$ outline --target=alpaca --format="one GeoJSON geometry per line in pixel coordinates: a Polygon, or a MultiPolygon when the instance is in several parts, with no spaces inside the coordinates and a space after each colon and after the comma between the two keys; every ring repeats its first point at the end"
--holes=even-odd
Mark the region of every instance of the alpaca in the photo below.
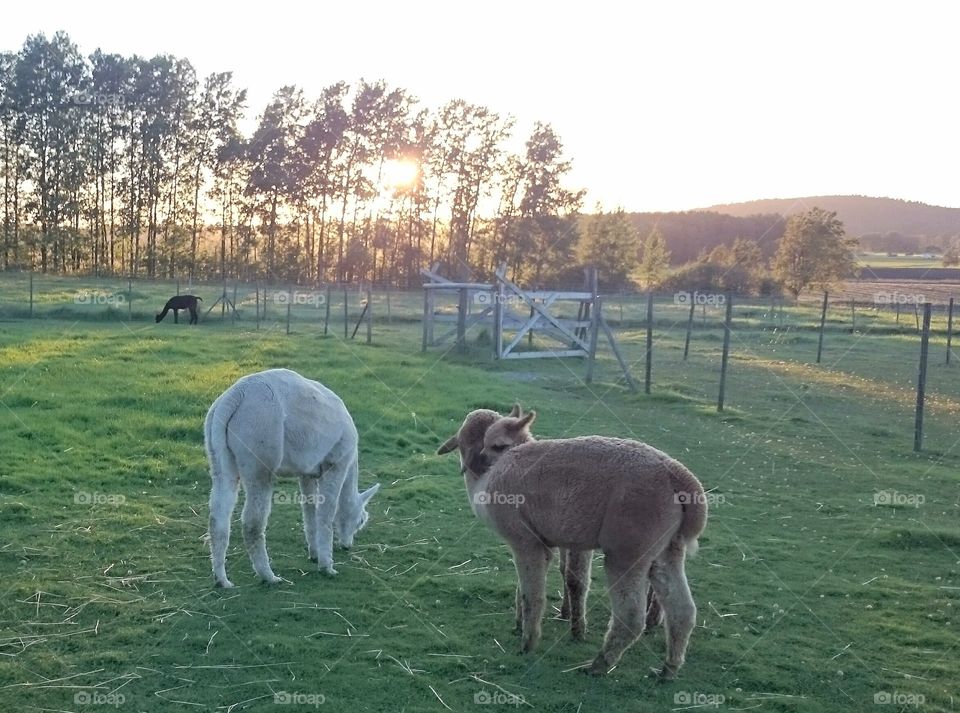
{"type": "Polygon", "coordinates": [[[335,534],[343,547],[351,548],[355,535],[368,521],[367,504],[380,487],[379,482],[362,493],[358,492],[358,435],[352,419],[341,399],[324,386],[287,369],[273,369],[242,377],[212,403],[204,423],[205,442],[212,478],[209,531],[214,579],[219,587],[233,587],[225,573],[225,560],[230,534],[230,521],[241,483],[246,494],[241,518],[246,549],[257,574],[268,584],[282,581],[272,572],[265,544],[265,531],[271,508],[273,484],[275,476],[298,476],[306,542],[310,559],[317,561],[320,570],[335,576],[331,537],[335,534]]]}
{"type": "Polygon", "coordinates": [[[522,611],[522,652],[532,652],[540,641],[546,572],[555,546],[578,552],[603,550],[612,612],[603,646],[587,672],[596,675],[605,674],[617,664],[625,650],[644,632],[648,583],[652,585],[665,615],[667,654],[659,676],[672,679],[684,662],[685,652],[697,616],[683,567],[687,549],[693,553],[708,516],[703,486],[683,465],[645,443],[597,436],[529,442],[509,448],[478,478],[470,465],[484,462],[489,456],[484,437],[496,420],[496,413],[483,410],[469,413],[457,434],[439,447],[438,454],[459,448],[464,479],[474,512],[511,546],[520,584],[522,611]]]}
{"type": "MultiPolygon", "coordinates": [[[[586,631],[586,601],[591,579],[592,551],[578,551],[559,548],[558,560],[563,586],[563,593],[559,619],[570,620],[572,637],[576,640],[582,640],[586,631]]],[[[536,417],[535,411],[524,414],[521,406],[517,402],[508,415],[493,422],[485,431],[483,445],[484,462],[488,468],[501,455],[514,446],[535,440],[529,429],[536,417]]],[[[648,589],[645,631],[654,628],[662,622],[662,611],[651,585],[648,589]]],[[[518,633],[522,626],[522,614],[519,585],[518,583],[516,605],[516,624],[518,633]]],[[[475,477],[484,473],[474,471],[475,477]]]]}
{"type": "Polygon", "coordinates": [[[166,303],[161,313],[156,315],[156,322],[158,323],[162,321],[170,310],[173,310],[175,323],[178,323],[178,314],[179,310],[187,309],[190,313],[190,325],[198,323],[197,305],[198,301],[202,301],[202,298],[192,295],[178,295],[169,299],[166,303]]]}

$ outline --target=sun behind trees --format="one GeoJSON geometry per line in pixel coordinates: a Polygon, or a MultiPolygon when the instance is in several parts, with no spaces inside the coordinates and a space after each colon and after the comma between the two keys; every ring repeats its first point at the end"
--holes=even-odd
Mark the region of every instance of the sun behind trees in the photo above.
{"type": "Polygon", "coordinates": [[[246,107],[246,91],[236,87],[230,71],[199,79],[189,60],[163,55],[149,59],[96,52],[86,58],[63,32],[29,37],[19,52],[0,52],[0,172],[3,183],[1,267],[65,273],[166,277],[263,279],[307,283],[372,280],[407,286],[420,283],[419,268],[440,259],[451,276],[487,276],[504,261],[515,279],[545,281],[571,272],[578,234],[576,216],[584,192],[564,186],[571,164],[550,124],[537,123],[520,154],[508,151],[515,120],[485,107],[454,99],[438,109],[424,108],[408,90],[368,81],[332,83],[314,99],[295,86],[282,86],[261,113],[251,136],[239,130],[246,107]]]}

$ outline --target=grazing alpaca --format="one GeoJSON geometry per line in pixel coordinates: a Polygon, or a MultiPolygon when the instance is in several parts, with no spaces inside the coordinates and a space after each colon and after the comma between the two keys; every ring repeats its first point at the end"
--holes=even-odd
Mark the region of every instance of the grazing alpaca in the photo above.
{"type": "Polygon", "coordinates": [[[161,313],[156,315],[156,322],[158,323],[162,321],[170,310],[173,310],[175,323],[178,323],[178,314],[179,310],[187,309],[190,313],[190,325],[198,323],[197,305],[198,301],[202,301],[202,298],[191,295],[178,295],[169,299],[166,303],[161,313]]]}
{"type": "Polygon", "coordinates": [[[697,611],[685,578],[684,562],[687,549],[695,551],[697,538],[706,526],[707,508],[702,484],[683,465],[648,445],[639,442],[593,436],[578,438],[528,442],[508,449],[478,478],[472,464],[482,464],[488,456],[484,436],[497,419],[494,411],[470,412],[457,434],[440,447],[438,454],[459,448],[463,473],[474,512],[511,546],[520,584],[522,607],[522,651],[531,652],[540,640],[546,572],[555,546],[578,552],[599,549],[603,550],[612,612],[603,646],[588,671],[593,674],[607,674],[645,628],[647,583],[651,583],[664,611],[667,634],[667,656],[659,676],[671,679],[682,665],[697,611]]]}
{"type": "Polygon", "coordinates": [[[342,546],[351,548],[355,534],[366,524],[368,517],[365,507],[380,487],[378,483],[362,493],[358,492],[358,436],[354,423],[340,397],[322,385],[287,369],[273,369],[242,377],[213,402],[204,422],[205,441],[212,477],[209,531],[214,578],[218,586],[233,587],[225,573],[225,558],[230,536],[230,521],[241,483],[246,493],[242,518],[244,542],[256,573],[268,584],[282,581],[272,571],[266,549],[264,534],[270,512],[274,477],[282,475],[299,476],[306,541],[310,558],[317,561],[320,569],[333,576],[332,538],[335,533],[342,546]]]}
{"type": "MultiPolygon", "coordinates": [[[[559,548],[559,566],[564,587],[559,619],[570,620],[572,637],[581,641],[586,631],[586,601],[591,579],[592,551],[579,551],[559,548]]],[[[520,404],[515,404],[509,415],[492,422],[483,435],[482,461],[487,465],[482,472],[474,471],[474,476],[478,477],[504,453],[512,447],[535,440],[529,429],[536,417],[536,412],[523,413],[520,404]]],[[[645,630],[654,628],[662,622],[662,611],[651,585],[648,591],[645,630]]],[[[516,607],[517,628],[520,632],[522,622],[520,592],[518,583],[516,607]]],[[[455,443],[448,450],[456,448],[455,443]]]]}

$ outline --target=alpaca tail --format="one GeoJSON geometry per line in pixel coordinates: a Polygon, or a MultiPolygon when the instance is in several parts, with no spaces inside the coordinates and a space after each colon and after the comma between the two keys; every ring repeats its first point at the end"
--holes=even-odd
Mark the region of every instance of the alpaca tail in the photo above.
{"type": "Polygon", "coordinates": [[[203,301],[201,297],[197,297],[195,298],[199,301],[203,301]]]}
{"type": "Polygon", "coordinates": [[[238,476],[236,464],[227,442],[227,429],[230,421],[239,407],[241,401],[229,392],[216,400],[209,410],[204,423],[204,442],[215,490],[218,483],[233,483],[238,476]]]}
{"type": "Polygon", "coordinates": [[[705,528],[708,517],[708,507],[706,494],[702,485],[696,477],[681,465],[679,468],[674,468],[671,474],[676,501],[680,504],[683,510],[683,517],[678,534],[684,543],[688,554],[692,556],[696,554],[698,547],[698,538],[705,528]]]}

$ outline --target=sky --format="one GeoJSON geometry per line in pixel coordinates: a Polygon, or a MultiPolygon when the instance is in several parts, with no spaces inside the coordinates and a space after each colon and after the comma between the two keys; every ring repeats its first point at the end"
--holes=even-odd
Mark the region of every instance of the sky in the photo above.
{"type": "Polygon", "coordinates": [[[248,89],[250,126],[279,86],[296,83],[312,98],[334,81],[381,80],[408,90],[431,109],[457,97],[515,117],[518,149],[537,120],[553,125],[573,162],[568,187],[588,189],[585,205],[641,211],[681,210],[755,199],[862,193],[960,207],[960,99],[956,48],[960,5],[949,2],[736,2],[486,1],[482,2],[282,2],[255,4],[171,0],[146,6],[128,2],[34,1],[7,6],[0,29],[0,50],[18,50],[28,34],[65,30],[85,55],[96,49],[130,55],[173,54],[191,60],[199,75],[233,70],[237,85],[248,89]]]}

